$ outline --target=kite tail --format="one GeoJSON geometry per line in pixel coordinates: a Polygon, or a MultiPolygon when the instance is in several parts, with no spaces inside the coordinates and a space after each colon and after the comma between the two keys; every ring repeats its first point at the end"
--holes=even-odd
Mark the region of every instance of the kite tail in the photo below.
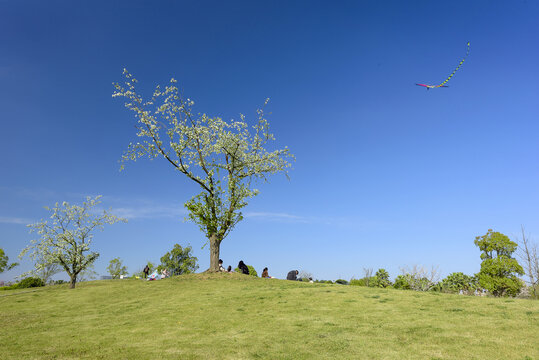
{"type": "Polygon", "coordinates": [[[466,59],[469,54],[470,50],[470,42],[468,42],[467,45],[467,51],[465,57],[461,60],[459,64],[456,68],[450,75],[446,80],[436,87],[441,87],[450,80],[457,71],[462,65],[466,59]]]}

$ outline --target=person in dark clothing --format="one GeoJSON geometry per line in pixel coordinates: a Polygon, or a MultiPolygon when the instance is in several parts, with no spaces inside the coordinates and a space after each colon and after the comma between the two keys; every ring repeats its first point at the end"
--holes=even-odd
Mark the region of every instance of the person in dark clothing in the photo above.
{"type": "Polygon", "coordinates": [[[233,272],[232,271],[232,267],[229,265],[226,271],[229,273],[233,272]]]}
{"type": "Polygon", "coordinates": [[[289,272],[287,276],[287,280],[291,280],[295,281],[297,280],[297,276],[299,273],[299,271],[297,270],[293,270],[289,272]]]}
{"type": "Polygon", "coordinates": [[[247,266],[246,266],[242,260],[241,260],[238,265],[238,267],[243,274],[249,275],[249,270],[247,266]]]}
{"type": "Polygon", "coordinates": [[[149,273],[150,269],[148,265],[147,264],[143,270],[144,276],[144,278],[148,278],[147,277],[149,273]]]}
{"type": "Polygon", "coordinates": [[[219,267],[219,271],[222,272],[226,272],[226,270],[223,266],[223,260],[221,259],[220,258],[218,263],[219,267]]]}

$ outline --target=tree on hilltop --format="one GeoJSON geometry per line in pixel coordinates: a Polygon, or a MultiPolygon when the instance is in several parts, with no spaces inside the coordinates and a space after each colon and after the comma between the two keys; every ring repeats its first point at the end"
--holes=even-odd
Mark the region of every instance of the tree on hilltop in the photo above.
{"type": "Polygon", "coordinates": [[[477,274],[480,286],[486,289],[495,296],[503,296],[507,295],[516,296],[519,292],[522,286],[521,280],[515,275],[524,275],[524,270],[517,260],[510,256],[517,250],[517,243],[513,242],[504,234],[488,229],[487,233],[482,236],[477,236],[474,241],[475,245],[482,251],[481,256],[482,261],[480,272],[477,274]]]}
{"type": "Polygon", "coordinates": [[[158,266],[157,270],[161,271],[166,268],[171,276],[178,275],[187,274],[195,272],[198,268],[197,261],[198,259],[191,254],[192,248],[189,246],[182,248],[179,244],[175,244],[172,250],[161,257],[161,265],[158,266]]]}
{"type": "Polygon", "coordinates": [[[188,219],[196,223],[207,238],[210,246],[210,271],[218,271],[218,263],[221,243],[238,222],[243,219],[241,209],[245,207],[248,199],[257,195],[259,191],[252,187],[255,180],[260,179],[266,181],[269,175],[286,171],[290,166],[289,159],[293,158],[288,148],[270,151],[266,147],[275,138],[269,131],[269,124],[262,109],[258,110],[258,120],[251,130],[245,121],[245,117],[240,114],[240,120],[225,121],[218,117],[210,117],[205,114],[195,115],[191,110],[194,102],[181,96],[173,78],[163,91],[158,85],[149,101],[145,101],[135,90],[136,79],[124,69],[125,84],[114,84],[116,90],[112,97],[125,97],[125,107],[134,112],[137,122],[137,135],[143,142],[131,143],[122,158],[123,162],[147,156],[151,159],[161,157],[183,176],[197,184],[202,191],[185,203],[188,213],[188,219]]]}
{"type": "Polygon", "coordinates": [[[113,259],[109,262],[107,269],[109,273],[113,279],[117,279],[128,274],[127,269],[127,267],[123,265],[122,260],[118,257],[113,259]]]}

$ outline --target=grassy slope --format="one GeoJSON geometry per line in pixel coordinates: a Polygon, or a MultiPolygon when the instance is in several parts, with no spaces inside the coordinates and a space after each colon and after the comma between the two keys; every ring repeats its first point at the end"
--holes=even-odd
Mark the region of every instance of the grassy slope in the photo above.
{"type": "Polygon", "coordinates": [[[268,280],[235,274],[197,274],[150,282],[134,280],[100,281],[80,284],[72,291],[63,286],[42,288],[35,291],[21,290],[0,292],[0,359],[69,359],[76,358],[99,359],[310,359],[316,358],[417,359],[539,359],[539,301],[481,298],[395,290],[268,280]]]}

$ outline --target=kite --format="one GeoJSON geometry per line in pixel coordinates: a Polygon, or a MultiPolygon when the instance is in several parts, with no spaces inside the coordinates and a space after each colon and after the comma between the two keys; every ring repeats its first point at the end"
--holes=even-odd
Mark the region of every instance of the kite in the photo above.
{"type": "Polygon", "coordinates": [[[467,45],[467,51],[465,57],[461,60],[459,64],[454,71],[450,74],[448,78],[444,80],[441,84],[437,85],[433,85],[416,83],[417,86],[422,86],[426,88],[428,90],[432,88],[448,87],[449,86],[445,85],[453,76],[462,65],[466,59],[469,54],[470,50],[470,42],[468,42],[467,45]]]}

